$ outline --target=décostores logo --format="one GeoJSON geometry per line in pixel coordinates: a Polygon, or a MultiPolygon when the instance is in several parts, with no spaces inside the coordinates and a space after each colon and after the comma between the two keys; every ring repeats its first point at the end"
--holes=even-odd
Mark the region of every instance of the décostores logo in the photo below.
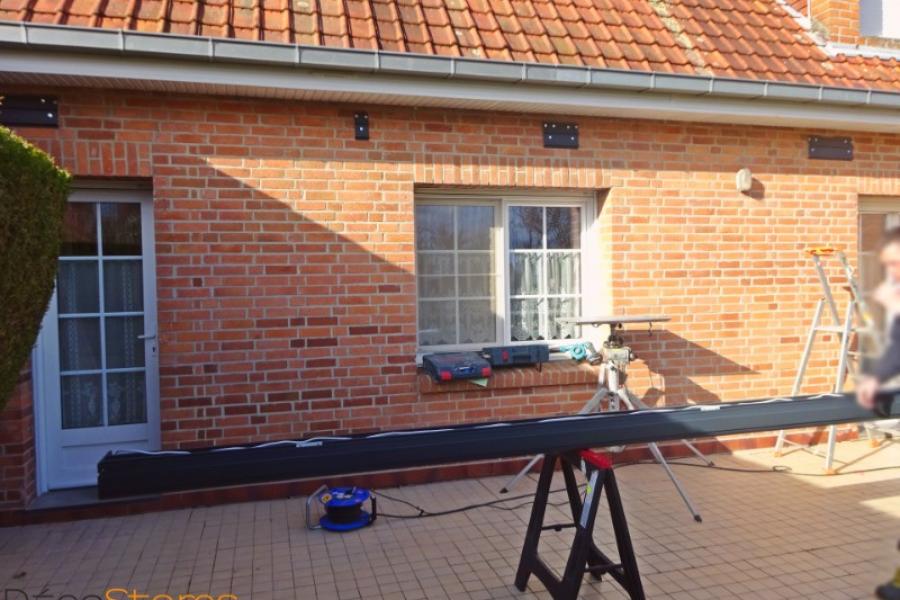
{"type": "Polygon", "coordinates": [[[5,588],[2,600],[239,600],[238,596],[231,594],[222,594],[218,595],[201,593],[202,594],[155,594],[143,593],[136,589],[117,588],[113,587],[106,590],[103,596],[93,594],[82,596],[67,594],[58,595],[51,593],[45,588],[41,593],[32,595],[21,589],[5,588]]]}

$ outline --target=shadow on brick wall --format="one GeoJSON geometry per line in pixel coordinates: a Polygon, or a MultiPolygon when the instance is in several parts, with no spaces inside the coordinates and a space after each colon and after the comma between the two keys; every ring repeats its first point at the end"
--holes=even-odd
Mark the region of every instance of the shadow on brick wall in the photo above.
{"type": "Polygon", "coordinates": [[[755,370],[737,363],[722,355],[667,330],[654,330],[652,334],[633,332],[627,340],[631,343],[636,355],[644,364],[649,372],[649,387],[641,398],[649,407],[660,404],[675,405],[690,403],[717,403],[723,400],[719,394],[693,381],[692,377],[708,377],[725,378],[738,375],[745,376],[759,374],[755,370]]]}
{"type": "Polygon", "coordinates": [[[379,179],[371,183],[299,158],[294,146],[248,145],[230,152],[206,156],[193,153],[187,148],[165,167],[166,176],[154,180],[157,250],[162,432],[164,447],[188,447],[421,425],[428,417],[417,414],[415,379],[416,312],[411,237],[404,211],[412,211],[396,199],[397,189],[379,179]]]}

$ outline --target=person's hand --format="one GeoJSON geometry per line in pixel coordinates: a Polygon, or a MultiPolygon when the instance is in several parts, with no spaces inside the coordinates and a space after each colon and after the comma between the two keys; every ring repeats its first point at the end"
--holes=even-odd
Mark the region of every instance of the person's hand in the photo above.
{"type": "Polygon", "coordinates": [[[875,408],[875,397],[880,387],[880,382],[874,377],[867,376],[862,379],[857,386],[857,403],[864,408],[871,410],[875,408]]]}

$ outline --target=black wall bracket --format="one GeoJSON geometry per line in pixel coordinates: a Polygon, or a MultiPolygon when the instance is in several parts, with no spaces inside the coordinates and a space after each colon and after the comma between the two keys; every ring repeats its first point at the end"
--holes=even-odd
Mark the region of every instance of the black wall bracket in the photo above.
{"type": "Polygon", "coordinates": [[[854,157],[854,152],[852,138],[846,137],[828,137],[812,136],[808,138],[808,158],[815,160],[835,160],[852,161],[854,157]]]}
{"type": "Polygon", "coordinates": [[[0,95],[0,124],[9,126],[30,127],[58,127],[58,109],[56,97],[21,95],[0,95]]]}
{"type": "Polygon", "coordinates": [[[579,146],[579,129],[577,123],[547,122],[543,122],[543,145],[547,148],[564,148],[577,149],[579,146]]]}
{"type": "Polygon", "coordinates": [[[354,113],[354,124],[355,140],[369,140],[369,120],[368,113],[363,111],[354,113]]]}

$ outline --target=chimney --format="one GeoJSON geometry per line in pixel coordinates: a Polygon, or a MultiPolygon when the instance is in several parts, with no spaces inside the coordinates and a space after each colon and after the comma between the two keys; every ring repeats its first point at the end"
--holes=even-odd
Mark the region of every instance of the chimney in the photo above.
{"type": "Polygon", "coordinates": [[[813,21],[814,27],[830,41],[838,43],[853,44],[860,44],[860,0],[810,0],[810,16],[813,21]]]}

